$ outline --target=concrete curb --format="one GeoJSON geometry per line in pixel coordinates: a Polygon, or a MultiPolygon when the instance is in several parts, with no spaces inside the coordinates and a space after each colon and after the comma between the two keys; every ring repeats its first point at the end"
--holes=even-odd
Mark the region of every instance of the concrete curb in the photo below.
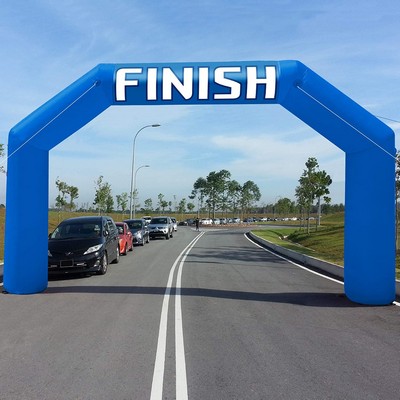
{"type": "MultiPolygon", "coordinates": [[[[255,242],[260,245],[289,259],[312,269],[318,270],[322,271],[339,280],[343,281],[344,277],[344,268],[341,266],[318,259],[313,257],[298,253],[292,250],[287,249],[283,247],[272,243],[255,235],[251,232],[248,232],[248,236],[255,242]]],[[[396,296],[400,296],[400,281],[396,280],[396,296]]]]}

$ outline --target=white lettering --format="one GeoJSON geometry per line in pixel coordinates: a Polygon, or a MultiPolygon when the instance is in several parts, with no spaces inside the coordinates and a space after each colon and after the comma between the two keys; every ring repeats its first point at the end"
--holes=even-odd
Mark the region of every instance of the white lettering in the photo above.
{"type": "Polygon", "coordinates": [[[266,78],[257,78],[257,67],[247,67],[247,86],[246,99],[257,99],[257,85],[265,84],[265,99],[274,99],[276,90],[276,72],[275,67],[271,66],[266,66],[265,69],[266,78]]]}
{"type": "Polygon", "coordinates": [[[183,99],[192,101],[190,102],[216,100],[256,100],[275,99],[277,87],[277,75],[275,66],[248,66],[242,65],[230,66],[226,65],[213,68],[209,66],[189,67],[158,67],[153,65],[134,68],[121,68],[116,71],[115,84],[115,94],[117,102],[127,101],[128,90],[134,91],[133,87],[141,86],[132,98],[140,102],[146,101],[167,101],[176,100],[181,103],[183,99]]]}
{"type": "Polygon", "coordinates": [[[162,100],[172,100],[172,87],[175,87],[178,92],[187,100],[191,98],[193,94],[193,68],[183,68],[183,84],[179,79],[172,70],[171,68],[163,68],[162,94],[162,100]]]}
{"type": "Polygon", "coordinates": [[[138,86],[139,81],[137,79],[131,80],[127,80],[127,74],[138,74],[142,73],[142,68],[122,68],[116,71],[116,101],[126,101],[126,90],[125,90],[127,86],[138,86]]]}
{"type": "Polygon", "coordinates": [[[241,72],[241,67],[220,67],[215,69],[215,75],[214,77],[215,83],[220,84],[220,85],[231,89],[230,92],[231,93],[217,94],[214,95],[214,99],[236,99],[240,97],[241,85],[240,83],[225,77],[225,73],[230,72],[241,72]]]}
{"type": "Polygon", "coordinates": [[[157,68],[148,68],[147,73],[147,100],[157,100],[157,68]]]}
{"type": "Polygon", "coordinates": [[[207,67],[200,67],[199,69],[198,82],[198,96],[199,100],[206,100],[208,99],[209,89],[209,81],[208,83],[209,75],[209,68],[207,67]]]}

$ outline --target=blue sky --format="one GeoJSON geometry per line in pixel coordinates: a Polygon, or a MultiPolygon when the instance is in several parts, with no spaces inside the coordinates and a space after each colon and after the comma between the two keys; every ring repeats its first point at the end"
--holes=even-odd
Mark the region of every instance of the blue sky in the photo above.
{"type": "MultiPolygon", "coordinates": [[[[7,144],[9,130],[26,116],[99,63],[133,63],[206,62],[260,60],[299,60],[373,114],[399,121],[400,87],[400,4],[391,0],[337,1],[303,0],[196,1],[76,0],[63,1],[43,0],[15,0],[0,7],[0,82],[2,96],[0,100],[0,143],[7,144]]],[[[142,126],[158,123],[161,127],[144,129],[137,138],[135,156],[136,168],[148,164],[136,174],[140,201],[150,198],[156,203],[159,192],[171,201],[187,198],[197,177],[206,177],[209,172],[227,169],[240,184],[252,179],[259,187],[262,194],[261,204],[274,202],[280,197],[294,198],[294,191],[308,157],[317,157],[321,168],[332,176],[331,196],[334,203],[344,202],[344,153],[279,105],[255,106],[221,105],[212,106],[111,107],[50,152],[49,204],[55,204],[57,178],[79,188],[78,205],[93,202],[97,177],[101,175],[110,183],[114,195],[130,191],[132,143],[135,134],[142,126]]],[[[0,176],[0,202],[5,203],[5,176],[0,176]]],[[[398,136],[400,123],[384,120],[398,136]]]]}

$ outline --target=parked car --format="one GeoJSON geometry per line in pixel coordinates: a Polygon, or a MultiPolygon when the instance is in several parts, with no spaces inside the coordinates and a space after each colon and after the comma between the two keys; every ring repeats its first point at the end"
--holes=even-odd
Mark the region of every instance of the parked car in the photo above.
{"type": "Polygon", "coordinates": [[[48,266],[49,272],[94,272],[103,275],[107,272],[109,262],[119,263],[120,254],[118,230],[112,218],[104,216],[91,216],[89,217],[82,217],[72,218],[62,221],[49,236],[48,247],[48,266]]]}
{"type": "Polygon", "coordinates": [[[171,219],[173,227],[173,231],[175,231],[176,233],[177,229],[177,225],[178,227],[177,220],[173,217],[171,217],[171,219]]]}
{"type": "Polygon", "coordinates": [[[161,216],[157,217],[153,217],[150,222],[148,226],[149,230],[149,235],[151,239],[158,237],[165,237],[166,240],[173,237],[173,228],[171,218],[167,216],[161,216]]]}
{"type": "Polygon", "coordinates": [[[130,219],[124,221],[128,226],[133,236],[133,243],[139,245],[144,246],[145,243],[149,243],[149,230],[146,221],[143,219],[130,219]]]}
{"type": "Polygon", "coordinates": [[[133,249],[133,236],[128,226],[125,222],[116,222],[116,226],[118,231],[119,237],[119,244],[120,254],[125,255],[126,255],[128,251],[132,251],[133,249]]]}

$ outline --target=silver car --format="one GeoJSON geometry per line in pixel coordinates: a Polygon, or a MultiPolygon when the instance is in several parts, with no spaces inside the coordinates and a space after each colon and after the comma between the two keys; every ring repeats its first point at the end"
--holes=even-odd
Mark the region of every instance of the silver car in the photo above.
{"type": "Polygon", "coordinates": [[[166,216],[160,216],[156,217],[153,217],[150,222],[148,226],[149,231],[149,235],[151,239],[158,237],[165,237],[166,240],[173,237],[173,225],[170,217],[166,216]]]}

